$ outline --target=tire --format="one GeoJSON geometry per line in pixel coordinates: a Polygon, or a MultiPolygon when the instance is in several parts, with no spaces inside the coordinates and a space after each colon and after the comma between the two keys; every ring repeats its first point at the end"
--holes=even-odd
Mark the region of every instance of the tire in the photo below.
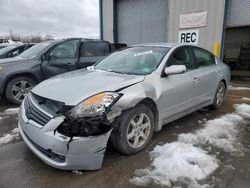
{"type": "Polygon", "coordinates": [[[224,83],[224,82],[221,81],[217,87],[216,93],[215,94],[213,104],[209,107],[212,109],[216,109],[220,108],[224,100],[226,87],[224,83]]]}
{"type": "Polygon", "coordinates": [[[5,93],[5,97],[11,102],[17,105],[20,105],[25,96],[36,84],[36,82],[32,79],[28,77],[16,77],[8,82],[6,88],[5,93]]]}
{"type": "Polygon", "coordinates": [[[154,116],[152,112],[147,106],[140,104],[135,107],[131,109],[124,112],[123,113],[115,122],[114,128],[110,138],[112,144],[116,150],[117,150],[123,154],[127,155],[131,155],[139,152],[145,148],[151,139],[154,131],[154,116]],[[138,137],[138,141],[136,145],[136,142],[136,141],[138,137]]]}

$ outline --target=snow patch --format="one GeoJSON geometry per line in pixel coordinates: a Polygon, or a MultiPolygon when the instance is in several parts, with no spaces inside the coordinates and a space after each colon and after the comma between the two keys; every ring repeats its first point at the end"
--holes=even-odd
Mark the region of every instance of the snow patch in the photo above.
{"type": "Polygon", "coordinates": [[[243,96],[242,100],[250,101],[250,98],[244,97],[243,96]]]}
{"type": "Polygon", "coordinates": [[[82,175],[82,172],[77,170],[73,170],[72,173],[80,175],[82,175]]]}
{"type": "Polygon", "coordinates": [[[170,187],[177,184],[195,184],[197,180],[201,180],[205,178],[214,172],[217,168],[219,166],[216,157],[208,155],[206,151],[192,145],[176,141],[178,142],[168,143],[162,146],[156,146],[152,152],[149,153],[153,161],[150,169],[144,169],[136,170],[134,174],[135,176],[129,181],[139,186],[150,186],[157,185],[166,186],[170,187]]]}
{"type": "Polygon", "coordinates": [[[248,87],[241,87],[231,86],[231,85],[227,88],[230,90],[250,90],[250,88],[248,87]]]}
{"type": "Polygon", "coordinates": [[[237,104],[233,105],[236,110],[236,113],[243,117],[244,118],[249,119],[250,117],[250,105],[245,103],[241,104],[237,104]]]}
{"type": "Polygon", "coordinates": [[[179,134],[178,139],[180,141],[191,144],[198,145],[211,144],[216,147],[222,149],[226,152],[237,152],[241,151],[242,147],[240,143],[237,142],[238,128],[238,124],[244,121],[243,120],[243,119],[240,115],[232,113],[233,114],[227,114],[216,119],[207,121],[205,124],[204,128],[199,129],[195,133],[179,134]]]}
{"type": "Polygon", "coordinates": [[[1,114],[8,115],[17,114],[19,110],[19,108],[10,108],[6,110],[1,114]]]}
{"type": "Polygon", "coordinates": [[[12,130],[11,133],[7,134],[5,134],[1,137],[0,138],[0,146],[7,143],[11,142],[11,141],[19,139],[20,135],[19,134],[19,130],[20,129],[16,128],[12,130]]]}
{"type": "MultiPolygon", "coordinates": [[[[234,104],[235,112],[233,113],[224,115],[216,119],[205,121],[204,127],[196,131],[195,133],[179,134],[178,141],[170,143],[160,146],[156,146],[152,152],[149,153],[152,161],[150,168],[136,170],[133,177],[130,182],[139,186],[145,186],[152,187],[156,186],[163,187],[170,187],[174,186],[181,187],[209,187],[209,185],[200,185],[197,181],[205,179],[217,169],[219,165],[219,160],[214,156],[207,153],[211,151],[211,146],[206,146],[207,142],[208,143],[227,152],[243,153],[243,148],[241,144],[238,140],[238,134],[240,130],[240,125],[246,123],[246,119],[250,118],[250,105],[246,104],[234,104]],[[195,146],[198,145],[205,145],[207,150],[207,151],[195,146]]],[[[215,153],[218,155],[221,153],[217,152],[215,153]]]]}

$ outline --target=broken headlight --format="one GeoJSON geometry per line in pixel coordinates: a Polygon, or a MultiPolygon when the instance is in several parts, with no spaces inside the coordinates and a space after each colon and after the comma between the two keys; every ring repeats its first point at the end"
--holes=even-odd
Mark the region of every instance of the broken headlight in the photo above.
{"type": "Polygon", "coordinates": [[[81,117],[96,116],[101,115],[106,112],[106,110],[112,106],[121,96],[121,94],[114,92],[102,92],[86,99],[80,103],[71,110],[69,111],[68,115],[71,117],[81,117]]]}

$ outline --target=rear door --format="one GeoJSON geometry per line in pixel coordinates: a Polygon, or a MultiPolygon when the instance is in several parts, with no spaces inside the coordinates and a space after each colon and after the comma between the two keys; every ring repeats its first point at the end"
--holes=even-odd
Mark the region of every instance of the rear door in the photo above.
{"type": "Polygon", "coordinates": [[[51,48],[50,48],[46,54],[46,59],[42,61],[41,65],[43,74],[45,79],[56,75],[75,70],[77,67],[77,62],[79,58],[79,48],[80,40],[78,39],[71,39],[73,40],[68,40],[61,43],[57,44],[51,48]]]}
{"type": "Polygon", "coordinates": [[[79,61],[77,67],[78,69],[85,68],[94,64],[98,61],[105,57],[106,55],[110,53],[110,46],[108,42],[100,41],[89,41],[83,43],[81,48],[80,51],[80,56],[79,61]]]}
{"type": "Polygon", "coordinates": [[[212,102],[217,86],[220,72],[219,72],[214,55],[207,51],[198,47],[190,47],[193,52],[194,57],[195,61],[195,68],[190,75],[192,82],[193,91],[196,96],[195,95],[196,101],[195,99],[196,105],[200,105],[212,102]]]}

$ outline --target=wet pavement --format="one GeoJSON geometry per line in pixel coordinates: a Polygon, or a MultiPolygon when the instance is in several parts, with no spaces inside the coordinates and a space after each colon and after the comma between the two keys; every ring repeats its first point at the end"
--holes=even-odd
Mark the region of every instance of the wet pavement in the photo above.
{"type": "MultiPolygon", "coordinates": [[[[250,90],[235,90],[229,91],[222,107],[218,110],[211,111],[207,109],[200,110],[171,123],[167,124],[160,132],[155,133],[148,147],[140,153],[132,156],[124,156],[115,151],[109,143],[102,169],[95,171],[81,171],[81,174],[77,174],[70,171],[64,171],[55,169],[45,164],[29,150],[21,138],[0,146],[0,188],[8,187],[12,188],[17,187],[24,188],[35,187],[52,187],[56,188],[71,187],[109,188],[116,187],[137,187],[129,183],[129,179],[133,177],[133,174],[136,169],[145,168],[150,166],[149,152],[157,145],[162,145],[166,143],[176,141],[179,133],[191,133],[200,128],[203,124],[198,122],[199,120],[210,119],[220,116],[224,114],[234,112],[233,104],[247,103],[250,104],[250,100],[242,100],[243,97],[250,98],[250,90]]],[[[221,151],[216,151],[217,158],[220,160],[220,167],[204,182],[215,186],[216,187],[235,188],[250,188],[250,122],[241,131],[241,138],[239,139],[246,149],[244,156],[237,156],[228,154],[221,151]]],[[[6,115],[1,112],[12,107],[8,102],[0,101],[0,128],[0,137],[7,133],[10,133],[17,125],[16,114],[10,114],[6,115]]],[[[234,81],[231,85],[245,87],[250,87],[250,81],[234,81]]]]}

